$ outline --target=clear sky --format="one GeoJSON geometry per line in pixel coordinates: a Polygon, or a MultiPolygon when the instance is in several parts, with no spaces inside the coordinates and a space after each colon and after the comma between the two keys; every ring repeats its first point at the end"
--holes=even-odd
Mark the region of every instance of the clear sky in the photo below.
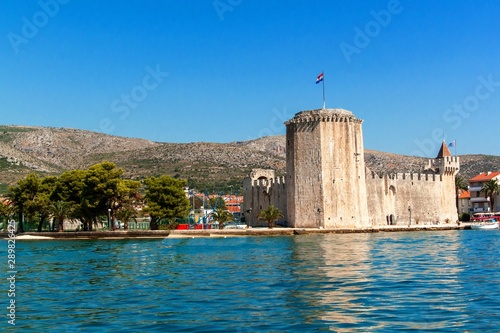
{"type": "Polygon", "coordinates": [[[500,155],[498,120],[500,108],[500,1],[403,0],[361,1],[344,0],[288,1],[258,0],[146,0],[142,1],[52,0],[29,1],[5,0],[0,2],[0,110],[2,124],[68,127],[164,142],[232,142],[285,133],[284,122],[300,110],[322,108],[322,84],[315,84],[316,76],[324,71],[327,108],[346,108],[365,121],[363,125],[365,148],[407,155],[435,156],[444,137],[448,143],[456,139],[457,154],[478,153],[500,155]]]}

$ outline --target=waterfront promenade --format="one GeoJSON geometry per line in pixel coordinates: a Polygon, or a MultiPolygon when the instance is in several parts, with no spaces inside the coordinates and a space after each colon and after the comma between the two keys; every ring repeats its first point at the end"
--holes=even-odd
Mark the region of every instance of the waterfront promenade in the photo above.
{"type": "MultiPolygon", "coordinates": [[[[461,230],[470,229],[470,224],[466,223],[461,223],[460,225],[452,224],[426,225],[391,225],[357,229],[358,228],[337,228],[333,229],[313,228],[287,228],[277,227],[272,229],[266,228],[230,229],[208,229],[202,230],[198,229],[186,230],[157,230],[153,231],[149,230],[139,231],[136,230],[124,231],[62,232],[27,232],[16,236],[17,239],[115,239],[138,238],[160,238],[199,237],[257,236],[287,236],[310,234],[326,234],[335,233],[339,234],[356,233],[370,233],[422,231],[457,230],[461,230]]],[[[7,238],[7,234],[2,234],[2,238],[7,238]]]]}

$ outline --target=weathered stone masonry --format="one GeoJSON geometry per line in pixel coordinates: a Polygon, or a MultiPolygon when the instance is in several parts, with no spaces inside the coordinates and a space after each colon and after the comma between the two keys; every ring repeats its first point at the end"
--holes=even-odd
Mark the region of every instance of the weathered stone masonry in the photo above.
{"type": "Polygon", "coordinates": [[[256,219],[258,212],[270,205],[276,206],[283,212],[287,225],[294,227],[357,228],[388,224],[418,223],[422,224],[452,222],[457,220],[454,196],[454,178],[459,169],[459,159],[450,155],[445,145],[436,159],[430,160],[426,168],[431,173],[419,174],[399,174],[379,176],[365,168],[361,121],[350,112],[342,109],[322,109],[299,112],[286,123],[286,177],[276,178],[273,170],[256,169],[244,181],[244,202],[242,211],[250,225],[256,226],[266,224],[256,219]]]}

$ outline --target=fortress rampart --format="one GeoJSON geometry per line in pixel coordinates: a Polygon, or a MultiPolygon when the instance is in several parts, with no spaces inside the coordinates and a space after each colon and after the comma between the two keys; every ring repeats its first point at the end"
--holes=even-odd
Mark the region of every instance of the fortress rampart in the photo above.
{"type": "Polygon", "coordinates": [[[273,205],[281,211],[286,218],[287,214],[286,192],[285,177],[276,177],[274,170],[260,169],[254,169],[252,172],[252,177],[245,178],[243,184],[243,190],[244,200],[241,211],[246,220],[249,221],[251,226],[267,226],[267,221],[258,221],[257,216],[262,209],[266,209],[269,205],[273,205]]]}
{"type": "Polygon", "coordinates": [[[455,177],[459,169],[459,158],[450,154],[444,143],[436,159],[430,159],[424,167],[424,173],[399,173],[379,176],[365,167],[362,133],[362,120],[356,118],[351,112],[341,109],[301,111],[285,124],[287,129],[286,142],[287,173],[285,177],[276,177],[273,170],[256,169],[244,181],[244,202],[242,210],[251,226],[264,225],[266,223],[255,219],[259,212],[271,205],[278,207],[285,217],[286,224],[293,227],[338,228],[359,228],[387,224],[433,224],[457,221],[458,216],[455,205],[455,177]]]}

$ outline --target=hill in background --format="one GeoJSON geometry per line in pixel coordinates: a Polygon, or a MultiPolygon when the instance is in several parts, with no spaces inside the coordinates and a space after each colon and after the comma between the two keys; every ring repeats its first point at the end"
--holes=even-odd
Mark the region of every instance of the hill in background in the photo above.
{"type": "MultiPolygon", "coordinates": [[[[164,174],[188,180],[189,186],[198,190],[213,193],[221,191],[227,193],[241,188],[243,178],[248,175],[253,168],[274,168],[279,176],[285,174],[285,136],[272,136],[248,141],[225,143],[198,142],[181,144],[177,143],[163,143],[140,139],[113,136],[95,132],[64,128],[17,126],[0,126],[0,193],[4,193],[7,187],[31,172],[36,172],[42,175],[58,175],[65,171],[73,169],[83,169],[105,160],[112,161],[125,170],[125,177],[137,179],[164,174]]],[[[398,172],[417,172],[422,171],[427,158],[406,156],[370,150],[365,150],[365,164],[372,170],[380,174],[398,172]]],[[[481,172],[500,170],[500,156],[480,155],[461,155],[461,175],[468,179],[481,172]]]]}

